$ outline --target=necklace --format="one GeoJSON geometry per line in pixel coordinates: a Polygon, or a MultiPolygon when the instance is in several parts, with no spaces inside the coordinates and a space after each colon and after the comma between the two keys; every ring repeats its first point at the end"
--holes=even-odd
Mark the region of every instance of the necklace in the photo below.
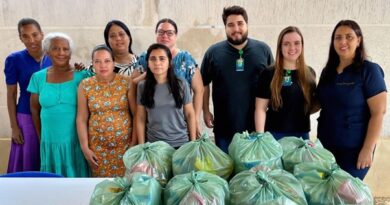
{"type": "Polygon", "coordinates": [[[284,86],[291,86],[293,84],[292,79],[292,72],[293,71],[284,69],[283,83],[281,84],[284,86]]]}

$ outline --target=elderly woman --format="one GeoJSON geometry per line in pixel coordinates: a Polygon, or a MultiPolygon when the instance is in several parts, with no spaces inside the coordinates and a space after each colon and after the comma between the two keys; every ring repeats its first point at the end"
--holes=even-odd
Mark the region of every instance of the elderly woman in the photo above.
{"type": "Polygon", "coordinates": [[[129,78],[125,76],[114,73],[114,58],[111,49],[104,45],[101,45],[94,48],[92,55],[92,62],[96,75],[81,82],[78,89],[78,101],[77,126],[81,147],[85,157],[88,161],[92,170],[92,177],[117,177],[125,175],[125,167],[122,159],[123,155],[128,148],[135,144],[135,138],[131,138],[131,117],[129,112],[130,102],[129,89],[131,84],[129,78]]]}
{"type": "Polygon", "coordinates": [[[33,123],[30,110],[30,93],[26,90],[31,77],[33,73],[51,65],[50,59],[43,54],[41,45],[43,38],[43,33],[39,24],[36,20],[28,18],[23,18],[18,23],[18,31],[21,42],[25,45],[25,49],[13,53],[8,56],[5,61],[5,67],[4,71],[7,87],[7,103],[10,123],[12,130],[12,141],[7,172],[30,171],[38,171],[40,167],[39,146],[39,141],[33,123]],[[18,89],[18,85],[20,90],[19,100],[17,102],[18,89]]]}
{"type": "Polygon", "coordinates": [[[40,154],[41,158],[41,171],[54,173],[69,177],[87,177],[89,172],[87,164],[82,153],[78,139],[76,128],[77,94],[77,87],[81,80],[88,77],[85,71],[80,72],[76,71],[71,67],[70,62],[72,51],[72,40],[66,34],[60,33],[50,33],[43,39],[43,50],[52,61],[52,66],[35,73],[33,75],[27,90],[31,93],[30,104],[31,111],[35,127],[39,138],[40,138],[41,150],[40,154]]]}

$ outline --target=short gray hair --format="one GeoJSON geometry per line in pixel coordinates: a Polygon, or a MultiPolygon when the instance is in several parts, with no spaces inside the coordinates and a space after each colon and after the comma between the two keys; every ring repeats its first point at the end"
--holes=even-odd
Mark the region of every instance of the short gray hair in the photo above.
{"type": "Polygon", "coordinates": [[[70,50],[71,54],[74,48],[73,42],[72,40],[67,34],[59,32],[54,32],[46,34],[42,42],[42,46],[43,52],[47,54],[49,52],[52,45],[52,40],[55,39],[62,39],[67,41],[69,45],[70,50]]]}

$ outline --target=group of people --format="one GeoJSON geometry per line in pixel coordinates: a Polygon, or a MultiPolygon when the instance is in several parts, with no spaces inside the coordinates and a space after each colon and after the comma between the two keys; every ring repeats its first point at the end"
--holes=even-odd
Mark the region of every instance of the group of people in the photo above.
{"type": "Polygon", "coordinates": [[[213,129],[216,145],[226,152],[234,134],[241,131],[271,132],[277,140],[288,135],[309,139],[311,114],[321,110],[318,122],[318,137],[324,146],[334,154],[339,165],[354,176],[363,179],[372,163],[376,143],[379,137],[386,107],[386,88],[383,71],[379,65],[367,60],[362,32],[358,24],[351,20],[341,20],[332,31],[328,59],[317,84],[315,71],[305,63],[303,35],[297,27],[290,26],[282,30],[278,38],[275,61],[268,45],[263,42],[248,38],[248,17],[245,9],[239,6],[231,6],[223,9],[222,19],[225,26],[226,40],[214,44],[207,50],[199,67],[189,52],[179,49],[176,45],[178,30],[176,23],[171,19],[161,19],[155,27],[156,41],[139,57],[132,52],[132,37],[129,29],[122,21],[114,20],[109,22],[104,31],[105,44],[97,46],[92,51],[92,64],[87,68],[81,63],[71,66],[70,61],[73,47],[72,40],[64,33],[51,33],[44,36],[38,22],[29,18],[20,20],[18,24],[19,37],[26,49],[13,53],[6,58],[5,71],[7,87],[7,102],[12,134],[12,142],[8,172],[35,170],[57,173],[69,177],[110,177],[123,176],[125,171],[122,159],[124,152],[133,145],[162,140],[177,148],[200,135],[202,131],[199,120],[202,110],[205,125],[213,129]],[[214,111],[210,111],[210,94],[211,92],[214,111]],[[17,100],[17,85],[20,89],[20,96],[17,100]]]}

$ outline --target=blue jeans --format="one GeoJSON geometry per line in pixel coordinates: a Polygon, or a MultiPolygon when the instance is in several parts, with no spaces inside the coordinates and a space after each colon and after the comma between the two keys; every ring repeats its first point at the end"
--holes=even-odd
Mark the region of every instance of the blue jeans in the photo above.
{"type": "Polygon", "coordinates": [[[220,138],[216,137],[215,138],[215,142],[217,146],[218,147],[223,151],[226,153],[228,153],[228,148],[232,140],[233,139],[228,139],[221,137],[220,138]]]}

